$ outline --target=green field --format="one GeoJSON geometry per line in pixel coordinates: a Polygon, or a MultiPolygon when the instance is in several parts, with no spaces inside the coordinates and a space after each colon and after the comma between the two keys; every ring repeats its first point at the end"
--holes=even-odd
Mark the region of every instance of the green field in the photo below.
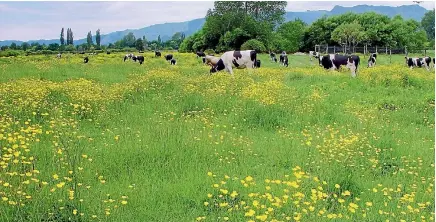
{"type": "Polygon", "coordinates": [[[351,78],[349,71],[325,71],[316,61],[310,62],[308,56],[289,56],[289,68],[283,67],[269,61],[266,54],[261,54],[262,68],[254,70],[236,70],[233,77],[223,71],[212,76],[195,54],[174,53],[178,65],[172,66],[162,58],[153,58],[153,53],[145,53],[145,64],[123,61],[124,53],[90,56],[89,64],[83,64],[83,55],[63,55],[63,59],[56,59],[54,55],[0,58],[0,221],[263,221],[434,221],[434,125],[435,73],[421,68],[411,70],[406,67],[403,55],[385,56],[380,54],[375,68],[366,68],[368,59],[363,57],[356,78],[351,78]]]}

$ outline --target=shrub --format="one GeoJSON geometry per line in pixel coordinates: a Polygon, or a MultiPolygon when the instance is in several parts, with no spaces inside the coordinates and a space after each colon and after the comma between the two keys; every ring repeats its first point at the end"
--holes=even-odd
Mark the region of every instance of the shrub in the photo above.
{"type": "Polygon", "coordinates": [[[242,50],[256,50],[258,52],[265,52],[266,50],[266,49],[263,43],[258,40],[254,39],[251,39],[242,44],[241,49],[242,50]]]}

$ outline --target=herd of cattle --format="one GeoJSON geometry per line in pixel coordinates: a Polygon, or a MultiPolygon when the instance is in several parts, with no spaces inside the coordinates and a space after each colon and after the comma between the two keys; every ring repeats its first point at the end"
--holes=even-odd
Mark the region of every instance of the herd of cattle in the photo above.
{"type": "MultiPolygon", "coordinates": [[[[219,57],[215,57],[214,55],[207,55],[203,52],[200,51],[196,52],[197,58],[202,58],[203,64],[211,66],[210,73],[213,73],[224,70],[233,75],[233,68],[242,69],[246,68],[249,69],[260,68],[261,61],[257,59],[257,54],[255,50],[250,50],[238,51],[234,51],[227,51],[219,57]]],[[[350,70],[353,77],[355,77],[357,69],[360,63],[360,57],[356,55],[344,55],[337,54],[320,55],[319,52],[309,51],[309,57],[312,62],[312,58],[316,58],[321,66],[326,69],[338,70],[340,66],[344,66],[350,70]]],[[[428,70],[430,70],[430,65],[432,61],[432,57],[416,58],[409,57],[405,57],[407,66],[411,69],[415,67],[424,67],[428,70]]],[[[275,53],[270,52],[270,60],[276,63],[278,62],[282,65],[288,67],[289,64],[286,52],[282,52],[277,60],[275,53]]],[[[144,56],[140,55],[134,56],[136,55],[130,53],[125,55],[123,61],[130,60],[137,62],[141,65],[144,63],[144,56]]],[[[368,68],[376,66],[377,58],[377,53],[371,53],[368,62],[368,68]]],[[[163,57],[172,65],[176,65],[176,61],[172,54],[168,54],[163,57]]],[[[161,52],[155,50],[155,57],[162,57],[161,52]]],[[[89,59],[87,55],[84,59],[84,63],[88,63],[89,59]]],[[[61,58],[60,52],[56,57],[61,58]]],[[[433,64],[436,65],[434,57],[433,59],[433,64]]]]}

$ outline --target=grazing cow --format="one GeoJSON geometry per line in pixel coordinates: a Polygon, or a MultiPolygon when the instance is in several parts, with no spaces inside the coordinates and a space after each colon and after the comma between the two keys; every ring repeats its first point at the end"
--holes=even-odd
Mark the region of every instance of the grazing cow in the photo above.
{"type": "Polygon", "coordinates": [[[136,60],[138,60],[140,65],[142,65],[142,64],[144,61],[144,57],[145,56],[140,55],[136,56],[136,60]]]}
{"type": "Polygon", "coordinates": [[[406,63],[410,69],[413,69],[413,67],[420,67],[424,66],[428,71],[430,67],[431,66],[429,66],[431,62],[431,57],[418,58],[416,57],[414,58],[408,57],[406,55],[405,60],[406,58],[406,63]]]}
{"type": "Polygon", "coordinates": [[[111,52],[109,51],[107,51],[107,54],[111,54],[111,52]]]}
{"type": "Polygon", "coordinates": [[[135,63],[137,60],[137,56],[132,56],[132,59],[135,63]]]}
{"type": "Polygon", "coordinates": [[[85,52],[81,51],[83,52],[79,52],[79,54],[85,54],[85,52]]]}
{"type": "Polygon", "coordinates": [[[376,59],[377,55],[376,53],[372,53],[369,58],[368,63],[368,67],[375,67],[376,63],[376,59]]]}
{"type": "Polygon", "coordinates": [[[61,56],[61,53],[58,53],[56,57],[57,58],[59,58],[60,60],[61,56]]]}
{"type": "Polygon", "coordinates": [[[214,73],[225,69],[227,71],[233,76],[233,72],[232,67],[235,67],[239,69],[248,68],[246,69],[251,69],[255,68],[255,63],[257,59],[257,55],[256,51],[252,50],[246,50],[242,51],[228,51],[223,54],[219,60],[216,65],[211,68],[210,73],[214,73]]]}
{"type": "Polygon", "coordinates": [[[155,57],[161,57],[161,52],[157,51],[155,51],[155,57]]]}
{"type": "Polygon", "coordinates": [[[436,70],[436,65],[435,58],[433,58],[434,69],[435,68],[436,70]]]}
{"type": "Polygon", "coordinates": [[[281,59],[281,64],[284,66],[288,67],[288,56],[286,55],[280,55],[281,59]]]}
{"type": "Polygon", "coordinates": [[[319,52],[311,51],[309,51],[309,55],[310,61],[312,61],[312,57],[319,58],[319,52]]]}
{"type": "Polygon", "coordinates": [[[166,61],[170,61],[173,57],[173,55],[172,54],[168,54],[164,56],[166,60],[166,61]]]}
{"type": "Polygon", "coordinates": [[[87,56],[84,58],[84,63],[88,63],[89,60],[87,56]]]}
{"type": "Polygon", "coordinates": [[[346,55],[332,54],[328,54],[330,55],[325,55],[320,57],[319,60],[320,65],[322,65],[325,69],[329,69],[338,70],[342,64],[343,65],[344,65],[351,70],[351,73],[352,77],[355,77],[358,66],[360,62],[360,57],[355,55],[345,56],[346,55]]]}
{"type": "Polygon", "coordinates": [[[260,68],[261,65],[261,61],[260,60],[256,60],[255,64],[255,68],[260,68]]]}
{"type": "Polygon", "coordinates": [[[276,56],[275,53],[271,52],[270,53],[270,57],[271,61],[277,62],[276,56]]]}
{"type": "Polygon", "coordinates": [[[128,58],[127,54],[126,56],[125,54],[123,61],[125,62],[128,58]]]}
{"type": "Polygon", "coordinates": [[[202,58],[203,62],[203,64],[209,65],[213,67],[214,66],[217,64],[220,59],[219,57],[212,56],[206,55],[206,56],[202,58]]]}
{"type": "Polygon", "coordinates": [[[170,60],[170,64],[173,65],[177,64],[176,63],[176,60],[174,58],[170,60]]]}
{"type": "Polygon", "coordinates": [[[200,51],[198,51],[196,52],[197,58],[206,56],[204,52],[200,51]]]}

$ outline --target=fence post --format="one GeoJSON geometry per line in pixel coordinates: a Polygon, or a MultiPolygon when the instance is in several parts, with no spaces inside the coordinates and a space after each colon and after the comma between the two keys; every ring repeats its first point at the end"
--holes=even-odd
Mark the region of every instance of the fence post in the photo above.
{"type": "Polygon", "coordinates": [[[328,54],[328,43],[326,46],[326,54],[328,54]]]}
{"type": "Polygon", "coordinates": [[[426,57],[426,49],[424,49],[424,57],[426,57]]]}
{"type": "Polygon", "coordinates": [[[377,44],[376,46],[376,53],[375,51],[376,55],[378,53],[377,44]]]}
{"type": "Polygon", "coordinates": [[[386,53],[384,54],[387,54],[388,50],[387,49],[387,45],[386,48],[386,53]]]}
{"type": "Polygon", "coordinates": [[[334,55],[336,53],[335,50],[335,45],[334,48],[334,55]]]}
{"type": "Polygon", "coordinates": [[[405,55],[408,56],[407,47],[406,45],[404,49],[405,51],[405,55]]]}

